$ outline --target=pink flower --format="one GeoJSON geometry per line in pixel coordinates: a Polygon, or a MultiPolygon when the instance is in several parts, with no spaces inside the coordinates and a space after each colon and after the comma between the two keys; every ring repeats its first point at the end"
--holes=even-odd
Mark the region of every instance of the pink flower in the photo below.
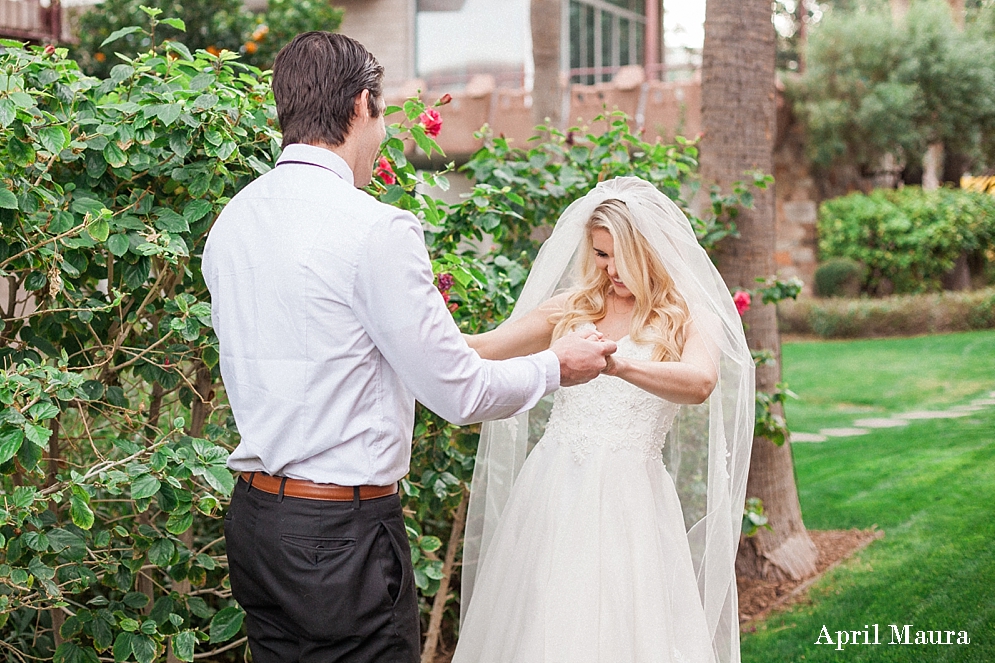
{"type": "Polygon", "coordinates": [[[442,118],[438,111],[433,108],[428,108],[419,117],[419,122],[424,128],[427,135],[433,138],[437,137],[441,131],[442,125],[442,118]]]}
{"type": "MultiPolygon", "coordinates": [[[[454,279],[452,275],[448,273],[440,273],[437,277],[437,288],[440,292],[445,303],[449,305],[450,296],[449,292],[454,283],[454,279]]],[[[450,310],[455,310],[453,307],[455,303],[450,306],[450,310]]]]}
{"type": "Polygon", "coordinates": [[[387,185],[391,185],[396,184],[397,178],[389,162],[386,157],[382,156],[378,159],[377,165],[374,171],[374,175],[380,178],[383,183],[387,185]]]}
{"type": "Polygon", "coordinates": [[[443,292],[450,290],[454,284],[454,280],[452,275],[448,273],[442,273],[438,275],[438,288],[443,292]]]}
{"type": "Polygon", "coordinates": [[[751,301],[751,296],[749,292],[741,290],[737,290],[733,295],[733,301],[740,316],[750,309],[751,301]]]}

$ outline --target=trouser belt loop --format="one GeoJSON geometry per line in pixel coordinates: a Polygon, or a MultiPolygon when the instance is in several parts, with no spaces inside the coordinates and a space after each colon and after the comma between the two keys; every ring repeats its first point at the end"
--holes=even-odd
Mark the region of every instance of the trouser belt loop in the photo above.
{"type": "Polygon", "coordinates": [[[360,510],[360,486],[353,486],[353,510],[360,510]]]}
{"type": "Polygon", "coordinates": [[[278,501],[282,503],[284,496],[284,492],[286,483],[288,478],[283,476],[280,486],[278,494],[278,501]]]}
{"type": "Polygon", "coordinates": [[[255,471],[248,474],[247,488],[246,490],[247,494],[251,490],[253,481],[256,475],[255,471]]]}

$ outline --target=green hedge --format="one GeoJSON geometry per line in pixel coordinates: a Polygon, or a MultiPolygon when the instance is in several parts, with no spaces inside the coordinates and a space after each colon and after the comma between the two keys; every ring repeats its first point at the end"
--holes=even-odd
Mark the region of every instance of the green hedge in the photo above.
{"type": "Polygon", "coordinates": [[[894,296],[874,299],[867,298],[853,299],[814,299],[786,300],[778,304],[779,327],[783,333],[817,335],[826,338],[850,338],[895,336],[950,332],[995,328],[995,287],[969,292],[952,292],[894,296]]]}
{"type": "Polygon", "coordinates": [[[966,253],[989,254],[995,245],[995,198],[981,193],[946,188],[927,192],[918,187],[907,187],[897,190],[876,190],[868,194],[856,193],[824,202],[820,209],[818,225],[820,257],[824,260],[836,257],[850,258],[868,267],[863,282],[863,291],[872,294],[907,293],[939,291],[943,276],[951,270],[959,257],[966,253]]]}

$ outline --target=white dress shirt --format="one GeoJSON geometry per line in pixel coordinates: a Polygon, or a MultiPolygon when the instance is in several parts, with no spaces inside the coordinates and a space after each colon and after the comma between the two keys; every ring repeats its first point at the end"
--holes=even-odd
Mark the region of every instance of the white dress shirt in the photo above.
{"type": "Polygon", "coordinates": [[[387,485],[408,473],[415,398],[452,423],[463,424],[507,417],[528,409],[559,385],[559,361],[551,351],[499,362],[482,360],[467,346],[435,286],[422,229],[414,215],[382,203],[354,187],[352,171],[337,154],[322,148],[297,143],[286,148],[274,169],[251,183],[232,199],[211,229],[203,256],[203,273],[212,297],[212,322],[220,343],[220,370],[241,438],[227,465],[235,471],[256,471],[338,485],[387,485]]]}

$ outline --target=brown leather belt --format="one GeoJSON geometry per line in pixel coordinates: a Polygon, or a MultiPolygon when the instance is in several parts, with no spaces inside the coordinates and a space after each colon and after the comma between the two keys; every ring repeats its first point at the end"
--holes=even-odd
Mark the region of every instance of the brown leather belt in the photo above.
{"type": "MultiPolygon", "coordinates": [[[[243,479],[248,483],[252,489],[258,489],[264,492],[272,494],[298,498],[329,501],[352,501],[356,499],[357,487],[343,486],[332,484],[321,484],[309,481],[269,475],[259,472],[242,473],[243,479]]],[[[358,487],[358,500],[365,500],[388,496],[398,493],[398,482],[385,486],[362,485],[358,487]]]]}

